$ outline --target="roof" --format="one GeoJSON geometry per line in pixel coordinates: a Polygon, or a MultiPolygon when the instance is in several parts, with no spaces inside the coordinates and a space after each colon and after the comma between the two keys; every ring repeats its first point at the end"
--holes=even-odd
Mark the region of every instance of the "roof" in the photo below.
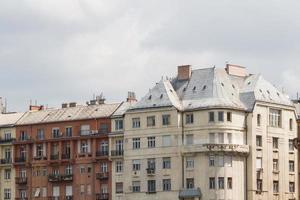
{"type": "Polygon", "coordinates": [[[125,112],[136,104],[136,101],[130,101],[128,102],[122,102],[121,104],[115,111],[112,115],[112,117],[122,117],[125,113],[125,112]]]}
{"type": "Polygon", "coordinates": [[[120,103],[116,103],[114,104],[102,104],[98,105],[80,106],[56,109],[50,109],[38,111],[30,111],[26,112],[22,118],[17,122],[17,125],[35,124],[42,123],[56,122],[65,121],[70,121],[88,119],[101,118],[110,117],[117,108],[119,107],[120,103]]]}
{"type": "Polygon", "coordinates": [[[22,117],[24,113],[7,113],[3,114],[0,114],[0,127],[5,127],[14,126],[18,120],[22,117]]]}
{"type": "Polygon", "coordinates": [[[192,71],[190,79],[186,80],[178,80],[177,78],[162,80],[158,83],[139,101],[130,109],[139,109],[172,106],[180,110],[184,110],[203,109],[221,107],[244,110],[252,110],[256,101],[261,101],[285,105],[292,106],[292,104],[288,96],[281,92],[277,88],[267,81],[260,75],[249,75],[245,77],[240,77],[228,74],[225,69],[208,68],[193,70],[192,71]]]}

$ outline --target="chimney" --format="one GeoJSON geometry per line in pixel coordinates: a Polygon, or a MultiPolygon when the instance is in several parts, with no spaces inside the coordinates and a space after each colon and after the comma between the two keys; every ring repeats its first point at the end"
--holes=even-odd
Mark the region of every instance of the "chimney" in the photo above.
{"type": "Polygon", "coordinates": [[[69,102],[69,107],[76,107],[77,103],[75,102],[71,102],[70,104],[69,102]]]}
{"type": "Polygon", "coordinates": [[[136,102],[137,101],[136,98],[135,92],[131,92],[129,91],[128,93],[127,102],[136,102]]]}
{"type": "Polygon", "coordinates": [[[230,64],[226,64],[226,69],[225,67],[226,72],[230,75],[242,77],[246,77],[248,75],[247,72],[246,68],[242,66],[230,64]]]}
{"type": "Polygon", "coordinates": [[[104,104],[106,99],[105,98],[102,92],[99,96],[96,96],[96,100],[97,104],[100,104],[98,105],[103,104],[104,104]]]}
{"type": "Polygon", "coordinates": [[[5,112],[5,107],[2,100],[2,97],[0,97],[0,114],[4,114],[5,112]]]}
{"type": "Polygon", "coordinates": [[[44,106],[42,105],[39,106],[35,105],[30,105],[29,108],[30,111],[37,111],[44,110],[44,106]]]}
{"type": "Polygon", "coordinates": [[[180,80],[189,80],[191,76],[191,66],[189,65],[181,65],[183,66],[178,66],[178,72],[177,79],[180,80]]]}
{"type": "Polygon", "coordinates": [[[68,108],[68,103],[62,103],[62,108],[68,108]]]}

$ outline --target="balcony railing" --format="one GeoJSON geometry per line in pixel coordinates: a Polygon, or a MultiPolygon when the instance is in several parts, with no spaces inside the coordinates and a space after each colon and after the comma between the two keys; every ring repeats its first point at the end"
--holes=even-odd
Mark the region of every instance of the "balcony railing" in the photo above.
{"type": "Polygon", "coordinates": [[[97,151],[96,154],[97,157],[104,156],[108,156],[108,151],[97,151]]]}
{"type": "Polygon", "coordinates": [[[27,141],[31,141],[31,137],[26,135],[27,136],[21,136],[19,137],[19,141],[25,141],[23,142],[27,141]]]}
{"type": "Polygon", "coordinates": [[[62,154],[62,159],[70,159],[71,157],[71,155],[69,154],[62,154]]]}
{"type": "Polygon", "coordinates": [[[124,152],[124,150],[112,150],[111,152],[111,156],[123,156],[124,152]]]}
{"type": "Polygon", "coordinates": [[[59,158],[59,154],[53,154],[55,155],[50,155],[50,159],[53,160],[58,160],[59,158]]]}
{"type": "Polygon", "coordinates": [[[155,175],[155,168],[147,168],[146,171],[147,171],[147,175],[155,175]]]}
{"type": "Polygon", "coordinates": [[[0,160],[0,164],[11,164],[12,162],[11,158],[5,158],[0,160]]]}
{"type": "Polygon", "coordinates": [[[15,158],[15,163],[22,163],[26,162],[26,157],[18,157],[20,158],[15,158]]]}
{"type": "Polygon", "coordinates": [[[101,173],[96,173],[96,178],[100,180],[107,180],[109,177],[109,172],[99,172],[101,173]]]}
{"type": "Polygon", "coordinates": [[[6,138],[2,139],[2,137],[0,140],[0,144],[6,143],[10,143],[16,140],[14,139],[16,138],[8,138],[10,139],[6,138]]]}
{"type": "Polygon", "coordinates": [[[27,177],[16,177],[15,179],[15,183],[18,184],[27,184],[27,177]]]}
{"type": "Polygon", "coordinates": [[[36,156],[35,155],[34,160],[47,160],[47,157],[45,156],[36,156]]]}
{"type": "Polygon", "coordinates": [[[15,200],[28,200],[28,197],[16,197],[15,200]]]}
{"type": "Polygon", "coordinates": [[[71,174],[58,175],[56,174],[52,174],[48,175],[48,181],[51,182],[57,182],[68,181],[72,181],[73,179],[73,175],[71,174]]]}
{"type": "Polygon", "coordinates": [[[100,193],[96,194],[96,200],[108,200],[109,198],[109,193],[100,193]]]}

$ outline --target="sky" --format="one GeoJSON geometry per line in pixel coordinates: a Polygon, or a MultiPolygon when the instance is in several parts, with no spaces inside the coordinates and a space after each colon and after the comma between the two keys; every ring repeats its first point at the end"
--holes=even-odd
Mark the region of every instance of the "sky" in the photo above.
{"type": "Polygon", "coordinates": [[[164,76],[175,77],[178,65],[191,64],[193,69],[212,67],[225,68],[226,62],[247,67],[248,72],[255,74],[260,73],[277,87],[289,94],[290,98],[296,98],[296,94],[300,89],[300,17],[300,1],[294,0],[265,0],[261,1],[249,0],[240,1],[232,0],[163,0],[142,1],[138,0],[53,0],[49,1],[33,0],[0,0],[0,96],[7,99],[8,111],[27,111],[30,102],[46,105],[50,107],[58,107],[64,102],[76,102],[83,104],[98,94],[103,93],[109,103],[125,100],[128,91],[135,91],[139,99],[164,76]]]}

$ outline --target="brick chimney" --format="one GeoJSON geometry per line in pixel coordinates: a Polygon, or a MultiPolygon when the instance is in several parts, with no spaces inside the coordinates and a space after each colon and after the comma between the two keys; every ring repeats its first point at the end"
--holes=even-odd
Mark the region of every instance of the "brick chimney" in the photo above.
{"type": "Polygon", "coordinates": [[[230,64],[226,64],[226,68],[225,69],[228,74],[231,75],[242,77],[246,77],[248,75],[247,72],[246,68],[242,66],[230,64]]]}
{"type": "Polygon", "coordinates": [[[137,101],[136,98],[135,92],[133,92],[129,91],[128,94],[128,96],[126,100],[128,102],[136,102],[137,101]]]}
{"type": "Polygon", "coordinates": [[[191,75],[191,66],[189,65],[181,65],[183,66],[178,66],[178,70],[177,79],[180,80],[186,80],[190,79],[191,75]]]}

